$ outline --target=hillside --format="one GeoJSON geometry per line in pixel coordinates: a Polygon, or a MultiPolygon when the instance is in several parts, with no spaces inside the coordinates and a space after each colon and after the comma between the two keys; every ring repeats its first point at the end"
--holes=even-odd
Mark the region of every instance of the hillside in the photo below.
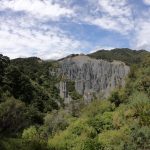
{"type": "Polygon", "coordinates": [[[97,100],[93,102],[82,110],[80,117],[76,119],[71,122],[66,130],[58,132],[53,136],[49,138],[48,145],[50,149],[56,149],[61,150],[66,149],[81,150],[79,149],[88,150],[108,150],[106,149],[115,150],[146,150],[150,149],[150,115],[149,117],[150,104],[150,56],[148,52],[142,60],[141,58],[141,63],[137,65],[132,65],[130,73],[128,78],[126,81],[126,86],[123,88],[114,90],[108,100],[102,101],[97,100]]]}
{"type": "MultiPolygon", "coordinates": [[[[113,49],[115,50],[107,51],[103,50],[87,55],[89,56],[72,55],[57,61],[45,61],[35,57],[27,58],[20,58],[12,60],[5,56],[0,55],[0,149],[5,150],[90,150],[146,150],[150,149],[150,80],[150,53],[146,51],[133,51],[129,49],[113,49]],[[84,85],[84,87],[90,87],[89,90],[95,84],[99,88],[101,77],[106,76],[109,83],[115,75],[119,80],[123,67],[130,67],[130,72],[127,72],[123,81],[125,80],[125,86],[119,86],[116,85],[111,93],[107,98],[94,96],[90,102],[84,103],[84,95],[81,91],[81,86],[78,92],[75,86],[75,81],[81,76],[87,82],[87,78],[91,80],[91,84],[84,85]],[[59,83],[63,83],[65,81],[67,85],[66,88],[72,101],[66,104],[64,97],[60,94],[59,83]],[[116,65],[114,70],[112,69],[114,60],[118,60],[116,65]],[[102,68],[105,72],[100,75],[98,68],[102,68]],[[121,71],[118,69],[118,64],[122,66],[121,71]],[[94,70],[94,66],[100,66],[94,70]],[[111,69],[114,73],[110,74],[111,69]]],[[[102,84],[105,87],[106,82],[102,84]]]]}
{"type": "Polygon", "coordinates": [[[150,52],[144,51],[146,50],[142,50],[136,51],[138,50],[133,50],[126,48],[121,48],[123,49],[115,48],[117,49],[113,49],[109,51],[107,50],[100,50],[95,52],[88,55],[89,56],[93,58],[100,59],[102,59],[110,61],[117,60],[124,62],[128,65],[136,64],[141,63],[141,60],[142,62],[144,56],[148,54],[150,52]]]}

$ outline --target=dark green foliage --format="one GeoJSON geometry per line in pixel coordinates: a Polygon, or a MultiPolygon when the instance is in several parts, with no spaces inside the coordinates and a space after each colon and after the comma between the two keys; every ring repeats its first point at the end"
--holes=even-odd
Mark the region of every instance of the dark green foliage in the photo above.
{"type": "Polygon", "coordinates": [[[136,125],[137,126],[132,127],[132,131],[131,133],[133,146],[135,150],[148,150],[150,147],[150,128],[147,126],[140,127],[136,125]]]}
{"type": "Polygon", "coordinates": [[[7,86],[7,90],[17,99],[19,99],[21,100],[27,104],[32,104],[42,112],[43,112],[45,108],[45,111],[51,110],[53,108],[59,109],[55,101],[51,98],[50,97],[38,84],[33,84],[32,82],[27,75],[25,75],[22,73],[20,71],[17,67],[11,66],[9,66],[6,71],[5,79],[3,82],[5,85],[5,89],[4,87],[5,91],[7,86]],[[48,104],[49,106],[50,104],[51,108],[46,108],[48,104]]]}
{"type": "MultiPolygon", "coordinates": [[[[145,51],[141,51],[139,52],[133,51],[133,53],[139,53],[140,59],[138,57],[132,60],[129,55],[129,59],[125,56],[126,61],[129,61],[129,65],[135,64],[131,67],[131,71],[127,80],[126,81],[126,86],[123,88],[115,89],[109,98],[109,101],[94,102],[82,110],[81,116],[70,124],[67,129],[62,132],[56,133],[54,137],[50,137],[48,142],[49,146],[55,149],[66,149],[83,150],[81,149],[90,150],[94,149],[105,150],[146,150],[150,149],[150,113],[150,104],[149,89],[150,61],[150,57],[146,56],[145,51]]],[[[131,51],[127,49],[127,53],[131,51]]],[[[118,59],[121,59],[120,55],[118,59]]],[[[108,54],[108,58],[110,57],[108,54]]]]}
{"type": "Polygon", "coordinates": [[[22,139],[18,139],[14,138],[16,139],[8,138],[4,138],[6,139],[0,139],[0,149],[3,150],[51,150],[49,149],[48,149],[45,143],[40,143],[40,142],[35,140],[35,141],[26,140],[22,139]]]}
{"type": "Polygon", "coordinates": [[[59,109],[57,101],[61,103],[61,99],[59,95],[58,89],[55,87],[56,81],[57,83],[57,78],[49,75],[49,67],[53,67],[51,62],[42,62],[39,58],[19,59],[11,61],[10,62],[9,58],[2,55],[0,55],[0,138],[3,137],[0,141],[0,149],[5,150],[19,150],[17,149],[24,150],[47,150],[46,143],[44,137],[44,133],[42,127],[37,131],[42,134],[43,141],[37,141],[36,139],[28,140],[19,139],[15,138],[20,136],[23,129],[27,128],[31,125],[35,125],[38,126],[44,123],[43,117],[44,118],[46,112],[51,111],[54,109],[59,109]],[[9,137],[15,137],[14,139],[10,139],[9,137]]]}
{"type": "Polygon", "coordinates": [[[77,91],[76,93],[75,86],[75,82],[73,81],[67,81],[67,89],[69,93],[69,94],[72,98],[74,100],[78,100],[82,98],[82,94],[81,96],[77,91]]]}
{"type": "Polygon", "coordinates": [[[146,94],[142,93],[135,92],[131,97],[130,100],[131,101],[130,104],[131,102],[130,106],[133,111],[134,111],[134,115],[137,119],[138,116],[139,125],[143,126],[147,126],[150,125],[150,100],[146,94]]]}
{"type": "Polygon", "coordinates": [[[63,101],[60,97],[56,85],[61,79],[55,75],[52,75],[48,70],[55,70],[58,66],[57,62],[42,61],[41,59],[35,57],[23,59],[21,58],[10,61],[8,57],[0,55],[0,149],[5,150],[67,150],[138,150],[146,150],[150,149],[150,77],[150,57],[148,52],[144,51],[132,51],[128,49],[115,49],[111,51],[105,51],[103,50],[89,55],[98,59],[102,58],[110,61],[117,60],[123,61],[127,64],[131,66],[129,76],[126,80],[126,84],[124,88],[115,89],[112,93],[108,100],[95,101],[83,108],[82,103],[82,96],[75,91],[75,83],[71,81],[67,81],[67,87],[69,94],[74,100],[68,107],[63,107],[59,109],[63,105],[63,101]]]}
{"type": "Polygon", "coordinates": [[[89,118],[88,124],[93,127],[94,127],[94,128],[97,132],[98,134],[102,132],[104,130],[108,130],[113,129],[113,126],[112,119],[113,121],[112,117],[112,113],[111,112],[107,112],[103,114],[100,114],[99,116],[99,114],[94,117],[90,119],[89,118]]]}
{"type": "Polygon", "coordinates": [[[138,81],[137,86],[138,90],[141,91],[145,92],[146,93],[150,96],[150,76],[145,76],[143,77],[138,81]]]}
{"type": "MultiPolygon", "coordinates": [[[[53,66],[49,62],[44,65],[40,59],[36,58],[31,58],[27,59],[18,59],[11,61],[11,64],[6,66],[5,64],[5,73],[3,73],[3,77],[1,90],[2,90],[5,94],[7,90],[10,94],[16,98],[21,100],[27,104],[31,104],[39,109],[39,111],[43,112],[44,111],[50,111],[53,109],[58,109],[58,104],[57,106],[56,100],[61,100],[61,99],[58,94],[58,92],[54,86],[55,83],[51,83],[51,78],[48,73],[49,72],[49,68],[47,68],[53,66]],[[42,78],[39,85],[36,81],[40,79],[41,78],[42,78]],[[35,78],[34,76],[35,81],[32,80],[33,75],[34,74],[35,78]],[[45,86],[45,82],[50,84],[45,86]],[[42,77],[41,76],[43,72],[43,76],[45,75],[45,77],[42,77]],[[43,65],[47,67],[42,67],[43,65]],[[36,68],[34,71],[34,67],[36,68]]],[[[2,97],[2,93],[0,96],[2,97]]]]}
{"type": "Polygon", "coordinates": [[[3,75],[4,77],[5,70],[9,64],[10,62],[9,58],[0,54],[0,86],[2,85],[3,75]]]}
{"type": "Polygon", "coordinates": [[[138,51],[125,48],[120,49],[118,48],[119,49],[114,49],[110,51],[106,50],[101,50],[91,54],[89,54],[90,57],[98,59],[102,59],[110,61],[117,60],[124,62],[128,65],[137,64],[141,63],[145,54],[146,56],[148,53],[147,51],[143,50],[138,51]]]}
{"type": "Polygon", "coordinates": [[[47,136],[48,139],[48,135],[52,135],[61,130],[63,130],[67,128],[69,124],[64,113],[65,112],[58,111],[54,111],[50,114],[47,114],[44,119],[44,127],[45,131],[44,131],[46,136],[47,136]]]}
{"type": "MultiPolygon", "coordinates": [[[[57,62],[49,61],[51,62],[47,61],[44,61],[39,58],[35,57],[31,57],[29,58],[20,58],[12,60],[11,59],[11,64],[13,64],[13,65],[18,67],[21,71],[23,73],[27,75],[33,80],[40,84],[41,85],[43,85],[45,81],[49,79],[51,77],[51,79],[53,78],[50,75],[50,70],[53,69],[57,68],[58,67],[57,62]]],[[[53,80],[49,80],[54,82],[55,79],[56,81],[56,79],[57,78],[53,77],[54,80],[53,80]]]]}
{"type": "Polygon", "coordinates": [[[43,118],[44,114],[39,111],[38,108],[34,107],[36,106],[30,105],[32,106],[28,106],[27,109],[26,114],[28,118],[28,122],[30,122],[30,124],[40,124],[38,125],[43,124],[43,118]]]}
{"type": "Polygon", "coordinates": [[[26,127],[32,124],[35,125],[39,125],[43,124],[43,118],[46,112],[51,111],[54,109],[59,109],[57,102],[61,101],[58,91],[55,85],[57,79],[49,75],[49,67],[53,67],[51,62],[46,62],[42,63],[42,62],[39,58],[19,59],[11,61],[7,57],[0,55],[0,63],[1,67],[0,78],[1,79],[0,84],[0,131],[3,136],[16,136],[26,127]]]}
{"type": "Polygon", "coordinates": [[[27,117],[29,117],[26,114],[26,109],[25,104],[19,101],[12,98],[9,99],[11,100],[8,100],[5,102],[0,103],[0,134],[5,135],[7,135],[14,134],[18,132],[27,126],[28,126],[28,122],[29,122],[27,117]]]}
{"type": "Polygon", "coordinates": [[[69,97],[70,95],[73,100],[69,105],[71,113],[73,117],[78,117],[79,115],[79,113],[83,105],[83,101],[81,100],[83,100],[83,96],[78,93],[75,89],[75,82],[70,80],[68,80],[66,86],[67,84],[67,90],[69,95],[69,97]]]}
{"type": "Polygon", "coordinates": [[[27,103],[30,103],[33,98],[33,95],[34,97],[32,90],[33,92],[34,88],[31,83],[29,78],[21,73],[19,69],[18,68],[13,66],[9,66],[6,71],[5,78],[5,80],[3,81],[7,87],[11,87],[9,89],[11,94],[17,99],[20,99],[27,103]]]}
{"type": "Polygon", "coordinates": [[[34,57],[30,57],[32,58],[20,58],[12,60],[11,59],[11,63],[15,66],[18,66],[22,73],[23,72],[25,74],[27,74],[31,79],[36,80],[36,79],[40,73],[41,74],[42,74],[42,70],[43,70],[41,66],[42,60],[39,60],[41,59],[34,57]]]}
{"type": "Polygon", "coordinates": [[[103,148],[99,142],[98,143],[97,139],[87,139],[84,143],[84,145],[83,150],[103,150],[103,148]]]}
{"type": "Polygon", "coordinates": [[[53,109],[58,109],[58,105],[56,102],[62,103],[62,100],[59,95],[59,92],[55,85],[59,80],[56,76],[52,76],[50,73],[50,70],[56,69],[58,66],[59,65],[55,62],[42,61],[41,59],[34,57],[30,57],[32,58],[21,58],[12,60],[11,63],[19,68],[23,74],[25,74],[33,81],[34,89],[35,89],[33,95],[34,93],[34,98],[33,98],[36,102],[37,107],[41,107],[42,108],[38,108],[42,111],[50,111],[53,109]],[[44,102],[47,101],[46,103],[44,102]]]}
{"type": "Polygon", "coordinates": [[[112,93],[109,99],[109,101],[110,101],[115,104],[116,108],[117,107],[120,105],[121,101],[119,95],[119,91],[116,91],[112,92],[112,93]]]}

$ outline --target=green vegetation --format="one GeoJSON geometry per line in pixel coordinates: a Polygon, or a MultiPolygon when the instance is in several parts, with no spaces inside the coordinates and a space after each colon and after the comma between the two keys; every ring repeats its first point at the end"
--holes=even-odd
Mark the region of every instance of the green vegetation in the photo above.
{"type": "MultiPolygon", "coordinates": [[[[118,60],[122,60],[129,63],[131,67],[130,73],[126,81],[126,86],[123,88],[115,89],[107,100],[96,100],[81,109],[73,109],[74,113],[68,113],[68,109],[64,107],[63,102],[59,95],[58,89],[55,86],[59,79],[49,74],[49,68],[53,69],[57,67],[57,62],[45,62],[37,58],[32,58],[11,60],[7,57],[0,55],[0,134],[0,149],[5,150],[86,150],[146,150],[150,149],[150,54],[145,51],[141,51],[137,52],[128,50],[118,51],[120,50],[114,50],[110,53],[116,53],[111,56],[106,54],[105,58],[111,61],[119,56],[118,60]],[[127,53],[132,55],[127,58],[127,53]],[[134,60],[130,59],[135,55],[134,60]],[[140,60],[138,64],[136,60],[140,60]]],[[[78,100],[82,98],[82,96],[76,93],[74,87],[74,82],[68,81],[67,87],[71,96],[74,100],[75,104],[81,104],[78,100]]],[[[104,58],[104,56],[99,54],[96,58],[104,58]]]]}
{"type": "Polygon", "coordinates": [[[76,119],[70,123],[66,130],[57,132],[54,136],[50,136],[48,142],[49,149],[66,150],[94,150],[92,149],[99,150],[145,150],[150,149],[150,103],[150,97],[149,93],[150,83],[150,54],[145,54],[141,56],[141,62],[135,66],[136,60],[131,66],[131,71],[127,80],[124,88],[114,90],[108,100],[97,100],[92,103],[81,110],[81,115],[76,119]]]}
{"type": "MultiPolygon", "coordinates": [[[[44,145],[37,141],[29,139],[21,139],[23,130],[31,126],[35,126],[37,128],[44,124],[44,118],[48,112],[50,112],[53,110],[58,110],[62,104],[62,100],[59,96],[58,90],[55,85],[57,81],[57,78],[49,75],[49,68],[55,68],[57,67],[55,62],[44,62],[37,58],[33,58],[21,59],[11,60],[7,57],[0,55],[0,114],[0,146],[2,146],[4,150],[7,149],[17,149],[28,143],[30,143],[32,147],[27,149],[33,149],[33,146],[36,144],[44,145]]],[[[27,131],[31,132],[32,130],[27,131]]]]}
{"type": "Polygon", "coordinates": [[[118,60],[124,62],[128,65],[139,64],[142,62],[144,56],[149,54],[148,53],[148,52],[144,50],[137,51],[135,50],[131,50],[127,48],[123,48],[121,49],[117,48],[109,51],[107,50],[101,50],[94,53],[87,55],[93,58],[99,59],[103,59],[109,61],[118,60]]]}
{"type": "Polygon", "coordinates": [[[75,82],[73,81],[68,80],[67,83],[67,91],[68,91],[70,96],[71,96],[73,100],[77,100],[82,99],[82,95],[80,95],[80,94],[76,92],[75,87],[75,82]]]}

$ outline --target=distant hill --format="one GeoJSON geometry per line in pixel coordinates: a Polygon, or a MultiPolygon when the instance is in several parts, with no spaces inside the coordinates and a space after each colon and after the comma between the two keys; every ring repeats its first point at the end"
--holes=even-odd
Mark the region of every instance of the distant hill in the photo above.
{"type": "Polygon", "coordinates": [[[93,58],[100,59],[102,59],[110,61],[117,60],[125,62],[127,65],[136,64],[141,62],[142,60],[144,55],[150,54],[149,52],[145,50],[141,50],[137,51],[138,50],[133,50],[126,48],[115,48],[117,49],[113,49],[109,51],[107,50],[100,50],[93,53],[87,55],[93,58]]]}

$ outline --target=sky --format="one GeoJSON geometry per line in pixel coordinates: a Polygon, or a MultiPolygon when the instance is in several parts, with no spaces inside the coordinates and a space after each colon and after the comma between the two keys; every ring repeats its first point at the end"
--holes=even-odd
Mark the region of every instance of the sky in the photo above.
{"type": "Polygon", "coordinates": [[[93,52],[97,50],[104,49],[109,50],[115,48],[129,48],[137,50],[144,49],[150,51],[150,0],[0,0],[0,53],[8,56],[11,58],[36,56],[45,59],[57,59],[73,53],[85,53],[85,54],[93,52]]]}

